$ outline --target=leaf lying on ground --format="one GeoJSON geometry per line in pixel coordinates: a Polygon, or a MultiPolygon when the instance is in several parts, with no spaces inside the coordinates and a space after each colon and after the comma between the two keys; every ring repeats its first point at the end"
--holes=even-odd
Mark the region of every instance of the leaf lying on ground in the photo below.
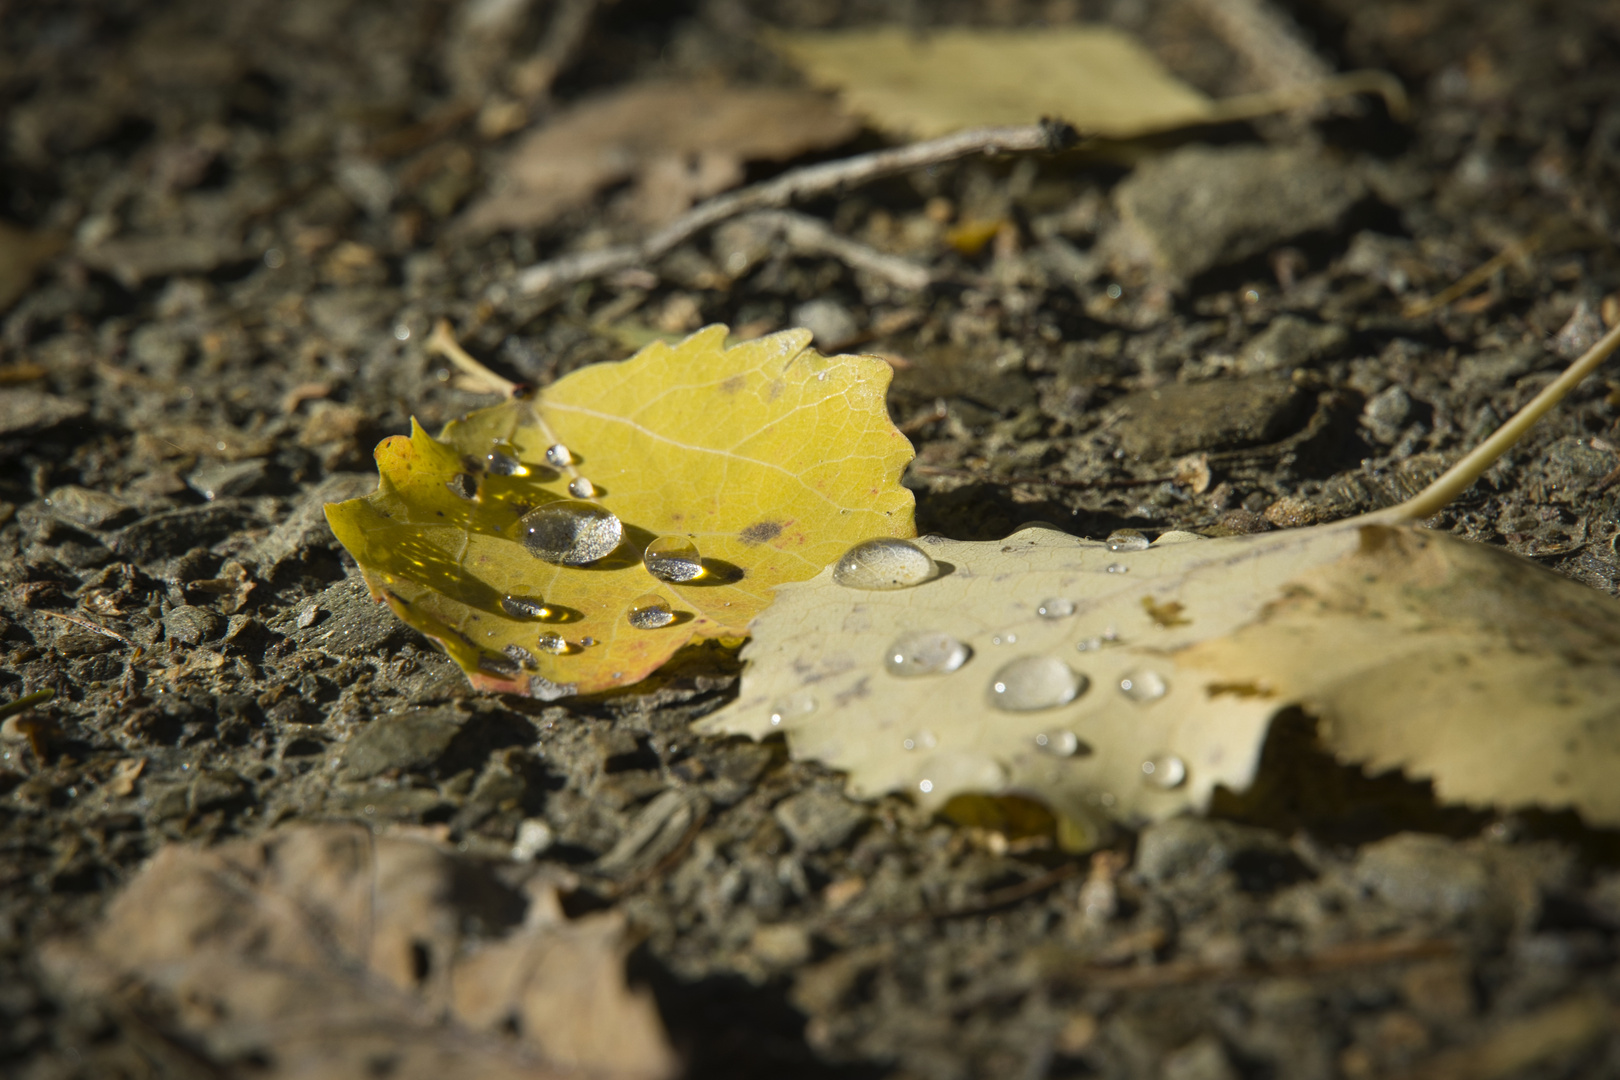
{"type": "Polygon", "coordinates": [[[584,101],[521,140],[500,171],[508,186],[474,204],[462,218],[462,227],[472,233],[543,226],[568,210],[587,204],[603,187],[628,180],[637,181],[630,195],[632,215],[647,224],[659,224],[696,202],[741,182],[747,161],[783,161],[811,150],[832,147],[850,138],[860,125],[822,95],[781,88],[742,88],[649,81],[584,101]]]}
{"type": "Polygon", "coordinates": [[[529,904],[469,862],[457,860],[427,842],[381,837],[354,826],[306,826],[204,849],[164,846],[112,902],[99,925],[84,938],[47,943],[40,954],[48,974],[70,994],[88,996],[196,1046],[217,1066],[268,1078],[340,1078],[384,1075],[402,1080],[476,1077],[485,1080],[543,1080],[565,1076],[658,1080],[677,1072],[651,997],[625,987],[623,970],[628,946],[621,916],[604,912],[568,922],[549,888],[532,889],[529,904]],[[518,923],[503,938],[477,946],[462,941],[462,928],[472,923],[494,928],[518,923]]]}
{"type": "Polygon", "coordinates": [[[1142,821],[1206,806],[1217,784],[1240,791],[1251,781],[1271,718],[1295,705],[1320,718],[1320,739],[1340,760],[1432,778],[1441,799],[1578,810],[1593,825],[1620,823],[1620,602],[1507,553],[1409,524],[1443,507],[1565,390],[1620,343],[1616,329],[1494,438],[1419,496],[1400,507],[1320,527],[1212,540],[1171,533],[1149,546],[1137,535],[1099,544],[1043,528],[1025,529],[1000,542],[967,543],[927,537],[919,545],[944,572],[911,588],[869,592],[839,584],[837,568],[779,591],[779,601],[754,624],[739,701],[702,723],[704,730],[755,735],[784,730],[794,755],[846,769],[856,794],[909,791],[933,807],[962,792],[1032,792],[1080,826],[1112,815],[1142,821]]]}
{"type": "Polygon", "coordinates": [[[377,447],[380,487],[372,496],[327,507],[332,530],[360,564],[371,591],[410,625],[440,642],[482,689],[551,697],[609,689],[641,680],[691,639],[740,635],[771,599],[775,584],[811,577],[857,539],[914,536],[912,494],[898,483],[913,450],[885,413],[890,367],[875,357],[824,357],[808,348],[809,332],[789,331],[724,349],[725,328],[714,325],[673,346],[655,343],[625,362],[584,367],[532,398],[517,398],[451,423],[436,440],[418,427],[377,447]],[[548,506],[570,524],[569,510],[612,515],[605,527],[612,550],[579,550],[582,565],[542,560],[520,538],[524,514],[548,506]],[[690,580],[654,578],[642,559],[650,541],[681,537],[695,544],[704,572],[690,580]],[[550,447],[566,446],[572,464],[547,465],[550,447]],[[588,511],[569,490],[593,488],[588,511]]]}

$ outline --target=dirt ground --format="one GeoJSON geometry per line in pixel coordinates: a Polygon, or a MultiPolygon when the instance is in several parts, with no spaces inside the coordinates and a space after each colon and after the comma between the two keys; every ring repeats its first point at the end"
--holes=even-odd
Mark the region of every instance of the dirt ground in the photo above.
{"type": "MultiPolygon", "coordinates": [[[[819,253],[776,249],[735,277],[711,232],[637,271],[529,297],[509,287],[517,270],[547,256],[644,235],[622,183],[541,227],[472,237],[456,215],[499,182],[512,134],[460,102],[548,43],[560,8],[590,16],[528,116],[654,76],[793,86],[798,77],[762,44],[762,28],[1107,21],[1139,36],[1174,70],[1216,97],[1267,88],[1280,76],[1223,39],[1189,0],[744,0],[537,5],[483,62],[447,0],[0,2],[0,222],[0,354],[0,703],[49,687],[58,697],[0,730],[0,1073],[30,1078],[248,1075],[256,1067],[187,1045],[162,1007],[69,992],[44,977],[39,943],[81,930],[160,845],[256,835],[301,820],[419,827],[467,859],[571,881],[567,912],[622,910],[640,943],[630,958],[693,1077],[1620,1077],[1620,843],[1568,815],[1438,806],[1422,781],[1359,775],[1314,751],[1306,717],[1279,719],[1255,791],[1224,797],[1216,815],[1123,832],[1107,852],[1079,855],[922,815],[904,799],[849,801],[836,773],[788,760],[783,746],[697,738],[687,726],[735,692],[736,654],[710,648],[635,693],[549,704],[472,695],[455,666],[369,598],[319,508],[371,488],[371,447],[416,416],[430,429],[491,399],[463,391],[421,344],[440,317],[493,369],[540,386],[583,364],[625,358],[636,340],[720,321],[755,333],[806,323],[822,340],[896,358],[891,411],[919,451],[909,475],[921,530],[983,540],[1039,518],[1091,537],[1122,527],[1244,532],[1348,516],[1409,494],[1536,391],[1620,315],[1620,12],[1603,0],[1317,0],[1286,5],[1324,64],[1392,71],[1412,96],[1404,123],[1376,99],[1101,150],[945,165],[798,207],[845,235],[928,264],[934,283],[911,292],[819,253]],[[1147,239],[1179,244],[1175,179],[1146,166],[1214,146],[1225,169],[1333,169],[1347,195],[1331,210],[1255,209],[1157,271],[1120,243],[1122,206],[1147,239]],[[1428,313],[1409,307],[1505,252],[1474,290],[1428,313]],[[674,789],[708,808],[666,844],[659,830],[674,789]],[[1004,223],[983,251],[945,242],[946,229],[970,220],[1004,223]],[[33,244],[56,252],[29,273],[33,244]]],[[[1620,369],[1595,377],[1433,525],[1518,552],[1600,591],[1620,592],[1620,369]]],[[[879,146],[869,131],[822,156],[879,146]]]]}

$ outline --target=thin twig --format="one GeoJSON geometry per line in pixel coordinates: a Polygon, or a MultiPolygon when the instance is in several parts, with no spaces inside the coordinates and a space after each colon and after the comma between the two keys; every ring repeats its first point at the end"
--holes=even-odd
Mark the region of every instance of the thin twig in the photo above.
{"type": "Polygon", "coordinates": [[[1431,313],[1452,303],[1486,281],[1500,270],[1534,252],[1541,244],[1543,236],[1539,233],[1508,244],[1498,254],[1476,267],[1453,284],[1432,297],[1407,304],[1403,309],[1403,315],[1409,318],[1417,318],[1431,313]]]}
{"type": "Polygon", "coordinates": [[[56,695],[56,690],[52,688],[46,688],[25,695],[0,707],[0,719],[8,717],[49,701],[56,695]]]}
{"type": "Polygon", "coordinates": [[[790,247],[807,253],[831,255],[850,266],[881,278],[900,288],[915,291],[926,288],[932,278],[928,270],[906,259],[881,252],[836,233],[818,219],[792,211],[756,211],[740,221],[754,222],[781,235],[790,247]]]}
{"type": "Polygon", "coordinates": [[[722,221],[755,210],[780,209],[796,201],[832,193],[919,168],[941,164],[977,154],[1052,153],[1073,147],[1079,141],[1075,130],[1065,123],[1049,121],[1033,125],[981,128],[934,139],[791,170],[771,180],[706,200],[641,242],[568,255],[529,267],[517,275],[516,286],[521,293],[539,293],[651,262],[694,235],[722,221]]]}
{"type": "Polygon", "coordinates": [[[143,652],[143,648],[140,644],[117,632],[99,624],[78,616],[46,610],[38,610],[37,614],[59,619],[75,624],[107,637],[118,641],[135,649],[138,657],[143,652]]]}

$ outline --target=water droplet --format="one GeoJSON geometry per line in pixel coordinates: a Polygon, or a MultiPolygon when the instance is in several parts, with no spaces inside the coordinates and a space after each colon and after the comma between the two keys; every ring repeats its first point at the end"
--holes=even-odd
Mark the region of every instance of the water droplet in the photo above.
{"type": "Polygon", "coordinates": [[[991,640],[993,645],[1012,644],[1016,644],[1018,639],[1016,633],[1010,632],[1002,634],[993,635],[991,640]]]}
{"type": "Polygon", "coordinates": [[[580,639],[579,644],[581,648],[595,646],[597,642],[594,637],[587,636],[580,639]]]}
{"type": "Polygon", "coordinates": [[[1186,764],[1179,756],[1172,754],[1161,754],[1143,762],[1141,768],[1144,781],[1149,786],[1163,790],[1172,790],[1182,785],[1187,780],[1188,772],[1186,764]]]}
{"type": "Polygon", "coordinates": [[[644,563],[648,572],[660,580],[671,582],[687,582],[703,576],[704,572],[697,547],[690,539],[678,536],[661,536],[649,543],[644,554],[644,563]]]}
{"type": "Polygon", "coordinates": [[[513,618],[528,619],[544,619],[551,615],[550,609],[546,608],[540,598],[514,595],[507,595],[502,598],[501,603],[502,609],[513,618]]]}
{"type": "Polygon", "coordinates": [[[450,491],[460,498],[471,501],[476,498],[478,493],[478,481],[471,473],[461,472],[452,477],[446,484],[450,491]]]}
{"type": "Polygon", "coordinates": [[[790,722],[808,716],[816,710],[818,703],[815,697],[807,692],[800,691],[786,695],[775,700],[770,707],[769,719],[772,726],[779,726],[785,722],[790,722]]]}
{"type": "Polygon", "coordinates": [[[557,443],[547,448],[545,455],[546,461],[555,468],[565,468],[573,463],[573,456],[565,444],[557,443]]]}
{"type": "Polygon", "coordinates": [[[1044,619],[1055,620],[1070,617],[1075,613],[1076,607],[1072,600],[1062,597],[1053,597],[1042,602],[1037,609],[1037,614],[1044,619]]]}
{"type": "Polygon", "coordinates": [[[1202,540],[1206,538],[1196,533],[1182,530],[1171,530],[1161,534],[1155,539],[1152,546],[1163,546],[1202,540]]]}
{"type": "Polygon", "coordinates": [[[589,499],[596,496],[597,490],[591,481],[582,476],[575,478],[568,483],[568,492],[577,499],[589,499]]]}
{"type": "Polygon", "coordinates": [[[534,556],[548,562],[565,565],[585,565],[601,559],[617,548],[623,537],[623,525],[615,515],[600,506],[583,501],[559,500],[536,508],[523,516],[517,524],[517,537],[534,556]]]}
{"type": "Polygon", "coordinates": [[[1092,749],[1073,732],[1064,730],[1051,733],[1040,733],[1035,736],[1035,742],[1038,747],[1057,756],[1074,756],[1083,752],[1089,754],[1092,749]]]}
{"type": "Polygon", "coordinates": [[[908,677],[948,673],[961,667],[972,656],[969,647],[955,638],[941,632],[919,631],[905,634],[894,641],[885,653],[884,660],[885,668],[892,676],[908,677]]]}
{"type": "Polygon", "coordinates": [[[930,750],[936,747],[938,743],[937,737],[932,731],[922,730],[911,736],[906,737],[902,742],[903,749],[910,751],[918,749],[930,750]]]}
{"type": "Polygon", "coordinates": [[[938,568],[933,559],[917,545],[907,540],[892,538],[876,538],[855,545],[838,560],[833,569],[833,581],[842,586],[866,590],[884,590],[905,588],[920,584],[937,576],[938,568]]]}
{"type": "Polygon", "coordinates": [[[1108,536],[1106,543],[1110,551],[1119,552],[1128,552],[1144,550],[1149,547],[1150,543],[1146,536],[1136,529],[1122,529],[1115,531],[1108,536]]]}
{"type": "Polygon", "coordinates": [[[633,627],[644,630],[657,629],[668,625],[676,619],[669,604],[661,597],[655,594],[646,594],[633,601],[627,615],[628,620],[633,627]]]}
{"type": "Polygon", "coordinates": [[[1113,563],[1106,566],[1106,572],[1112,574],[1124,574],[1129,572],[1129,568],[1123,564],[1113,563]]]}
{"type": "Polygon", "coordinates": [[[491,474],[501,476],[526,476],[530,471],[521,462],[512,448],[508,444],[498,443],[486,457],[485,466],[491,474]]]}
{"type": "Polygon", "coordinates": [[[1048,656],[1025,656],[1009,661],[996,672],[990,684],[989,701],[992,706],[1009,711],[1030,711],[1055,707],[1071,701],[1086,689],[1089,680],[1058,659],[1048,656]]]}
{"type": "Polygon", "coordinates": [[[1148,669],[1140,669],[1127,674],[1120,682],[1120,689],[1126,696],[1138,701],[1150,701],[1163,697],[1169,689],[1165,679],[1155,671],[1148,669]]]}
{"type": "Polygon", "coordinates": [[[514,661],[530,671],[538,669],[538,661],[534,654],[520,645],[513,643],[505,646],[503,652],[514,661]]]}
{"type": "Polygon", "coordinates": [[[918,786],[920,791],[925,794],[930,793],[933,789],[933,782],[927,779],[924,779],[919,782],[918,786]]]}
{"type": "Polygon", "coordinates": [[[559,633],[550,632],[540,635],[537,641],[537,647],[545,652],[556,655],[562,655],[568,653],[571,647],[567,640],[559,633]]]}

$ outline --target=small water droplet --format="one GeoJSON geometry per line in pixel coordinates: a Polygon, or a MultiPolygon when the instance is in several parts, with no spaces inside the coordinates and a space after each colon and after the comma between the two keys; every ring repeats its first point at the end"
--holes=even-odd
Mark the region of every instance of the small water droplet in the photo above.
{"type": "Polygon", "coordinates": [[[470,473],[462,472],[452,477],[446,484],[450,491],[460,498],[471,501],[477,497],[478,491],[478,485],[477,478],[470,473]]]}
{"type": "Polygon", "coordinates": [[[915,750],[917,745],[915,739],[908,737],[902,741],[902,745],[905,750],[910,751],[915,750]]]}
{"type": "Polygon", "coordinates": [[[1148,538],[1138,530],[1132,529],[1121,529],[1115,531],[1108,536],[1106,543],[1110,551],[1119,552],[1130,552],[1144,550],[1150,546],[1148,538]]]}
{"type": "Polygon", "coordinates": [[[582,476],[575,478],[568,483],[568,492],[577,499],[589,499],[596,496],[597,490],[591,481],[582,476]]]}
{"type": "Polygon", "coordinates": [[[628,621],[634,628],[646,630],[661,628],[675,621],[675,616],[669,604],[661,597],[655,594],[646,594],[634,600],[627,614],[628,621]]]}
{"type": "Polygon", "coordinates": [[[991,706],[1008,711],[1030,711],[1055,707],[1067,703],[1082,693],[1088,685],[1088,679],[1057,658],[1048,656],[1025,656],[1006,662],[993,676],[988,695],[991,706]]]}
{"type": "Polygon", "coordinates": [[[892,676],[909,677],[949,673],[961,667],[972,656],[969,647],[955,638],[941,632],[919,631],[905,634],[894,641],[884,655],[885,668],[892,676]]]}
{"type": "Polygon", "coordinates": [[[573,463],[573,456],[565,444],[557,443],[547,448],[545,455],[546,461],[555,468],[565,468],[573,463]]]}
{"type": "Polygon", "coordinates": [[[1140,669],[1127,674],[1120,682],[1120,689],[1126,696],[1138,701],[1150,701],[1163,697],[1169,688],[1165,680],[1159,673],[1149,669],[1140,669]]]}
{"type": "Polygon", "coordinates": [[[801,691],[786,695],[777,699],[771,704],[769,718],[772,726],[779,726],[784,723],[803,718],[814,712],[818,705],[816,698],[808,692],[801,691]]]}
{"type": "Polygon", "coordinates": [[[1172,790],[1182,785],[1187,780],[1188,770],[1184,760],[1174,754],[1161,754],[1143,762],[1141,768],[1144,781],[1149,786],[1163,790],[1172,790]]]}
{"type": "Polygon", "coordinates": [[[885,590],[905,588],[921,584],[937,576],[938,568],[933,559],[917,545],[907,540],[892,538],[876,538],[855,545],[838,560],[833,569],[833,581],[842,586],[866,590],[885,590]]]}
{"type": "Polygon", "coordinates": [[[1090,747],[1083,743],[1074,732],[1064,730],[1051,733],[1040,733],[1035,736],[1035,742],[1038,747],[1057,756],[1069,757],[1079,754],[1084,749],[1086,753],[1090,753],[1090,747]]]}
{"type": "Polygon", "coordinates": [[[537,641],[537,647],[545,652],[556,655],[562,655],[568,653],[571,647],[568,642],[560,633],[549,632],[540,635],[537,641]]]}
{"type": "Polygon", "coordinates": [[[597,644],[596,638],[589,636],[581,638],[578,644],[582,647],[590,647],[597,644]]]}
{"type": "Polygon", "coordinates": [[[525,476],[529,474],[528,468],[521,463],[515,452],[508,444],[497,443],[495,447],[486,457],[485,466],[491,474],[501,476],[525,476]]]}
{"type": "Polygon", "coordinates": [[[516,643],[505,645],[503,652],[510,658],[525,668],[532,671],[538,669],[538,660],[529,650],[516,643]]]}
{"type": "Polygon", "coordinates": [[[1123,564],[1113,563],[1106,566],[1106,572],[1110,574],[1124,574],[1129,572],[1129,568],[1123,564]]]}
{"type": "Polygon", "coordinates": [[[925,794],[930,793],[933,789],[933,784],[931,780],[924,779],[919,782],[918,786],[920,791],[925,794]]]}
{"type": "Polygon", "coordinates": [[[1055,620],[1070,617],[1075,613],[1076,607],[1073,601],[1064,597],[1054,597],[1043,601],[1037,608],[1037,614],[1044,619],[1055,620]]]}
{"type": "Polygon", "coordinates": [[[532,554],[547,562],[564,565],[586,565],[609,555],[620,543],[623,536],[623,524],[614,514],[600,506],[582,501],[560,500],[545,504],[525,514],[517,523],[517,537],[532,554]]]}
{"type": "Polygon", "coordinates": [[[649,543],[643,557],[645,567],[650,574],[660,580],[679,583],[694,580],[704,575],[704,570],[697,547],[690,539],[678,536],[661,536],[649,543]]]}
{"type": "Polygon", "coordinates": [[[550,609],[546,608],[540,598],[514,595],[507,595],[502,598],[501,603],[502,609],[513,618],[528,619],[544,619],[551,615],[550,609]]]}
{"type": "Polygon", "coordinates": [[[993,645],[1012,644],[1016,644],[1018,639],[1016,633],[1010,632],[1002,634],[993,635],[991,640],[993,645]]]}

